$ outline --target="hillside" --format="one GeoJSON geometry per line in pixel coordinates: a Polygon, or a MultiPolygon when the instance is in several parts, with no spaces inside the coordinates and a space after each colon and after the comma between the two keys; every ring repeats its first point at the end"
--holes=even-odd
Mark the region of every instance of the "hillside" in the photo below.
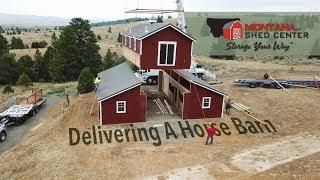
{"type": "Polygon", "coordinates": [[[63,26],[68,24],[70,20],[68,19],[61,18],[57,17],[47,17],[43,16],[27,15],[7,14],[0,13],[0,25],[4,25],[9,26],[9,25],[20,26],[63,26]]]}

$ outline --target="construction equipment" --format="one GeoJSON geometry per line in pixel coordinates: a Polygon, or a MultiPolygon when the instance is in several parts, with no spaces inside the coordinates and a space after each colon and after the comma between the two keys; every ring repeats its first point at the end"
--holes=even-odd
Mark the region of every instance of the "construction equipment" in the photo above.
{"type": "Polygon", "coordinates": [[[32,94],[29,96],[25,98],[16,98],[16,102],[17,104],[12,106],[4,112],[0,113],[0,117],[7,119],[6,125],[10,125],[13,124],[18,125],[22,123],[27,119],[30,117],[35,115],[46,101],[47,100],[43,98],[42,92],[42,88],[37,90],[32,90],[32,94]]]}

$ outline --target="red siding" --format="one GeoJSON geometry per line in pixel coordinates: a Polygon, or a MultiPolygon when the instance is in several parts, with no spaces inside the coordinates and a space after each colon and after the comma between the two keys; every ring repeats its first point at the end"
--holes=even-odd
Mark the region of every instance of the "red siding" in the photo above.
{"type": "Polygon", "coordinates": [[[101,101],[102,115],[102,125],[111,124],[131,123],[140,122],[145,122],[146,104],[146,96],[144,95],[140,95],[140,86],[137,87],[132,89],[111,98],[102,102],[101,101]],[[116,102],[119,101],[126,101],[126,113],[122,114],[117,114],[116,111],[116,102]]]}
{"type": "Polygon", "coordinates": [[[170,69],[189,69],[191,64],[191,62],[192,40],[183,35],[179,32],[170,27],[169,27],[165,29],[144,39],[143,40],[142,45],[141,68],[142,69],[161,69],[165,70],[170,69]],[[176,41],[177,43],[176,57],[175,66],[158,66],[158,41],[176,41]]]}
{"type": "Polygon", "coordinates": [[[223,96],[217,93],[213,92],[201,87],[194,84],[192,84],[190,93],[186,94],[185,93],[184,102],[183,115],[183,119],[194,119],[213,118],[220,118],[222,114],[223,100],[223,96]],[[202,98],[204,97],[211,97],[211,105],[210,109],[202,109],[202,98]],[[205,116],[204,118],[203,116],[203,112],[205,116]]]}

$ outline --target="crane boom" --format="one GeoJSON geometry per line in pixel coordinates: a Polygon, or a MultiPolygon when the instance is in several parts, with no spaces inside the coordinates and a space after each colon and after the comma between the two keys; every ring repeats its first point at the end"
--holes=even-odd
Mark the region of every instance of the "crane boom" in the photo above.
{"type": "Polygon", "coordinates": [[[187,27],[185,18],[184,13],[183,3],[182,0],[176,0],[176,2],[178,13],[178,28],[184,32],[187,33],[187,27]]]}

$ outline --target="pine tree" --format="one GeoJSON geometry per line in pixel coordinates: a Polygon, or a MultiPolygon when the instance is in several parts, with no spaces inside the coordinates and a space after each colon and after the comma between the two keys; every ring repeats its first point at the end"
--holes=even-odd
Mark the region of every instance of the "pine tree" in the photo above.
{"type": "Polygon", "coordinates": [[[90,71],[90,68],[85,67],[81,72],[78,78],[78,84],[77,89],[80,94],[84,94],[93,91],[94,87],[94,77],[90,71]]]}
{"type": "Polygon", "coordinates": [[[1,71],[0,80],[0,85],[10,84],[14,84],[16,83],[21,72],[20,71],[18,67],[17,63],[15,59],[15,56],[16,55],[7,53],[1,56],[0,57],[0,73],[1,71]]]}
{"type": "Polygon", "coordinates": [[[42,75],[42,78],[46,81],[52,80],[51,79],[49,72],[49,68],[55,55],[55,49],[51,46],[49,46],[44,54],[43,59],[42,57],[42,62],[44,71],[42,75]]]}
{"type": "Polygon", "coordinates": [[[19,37],[17,38],[13,36],[11,40],[11,49],[25,49],[25,45],[23,43],[22,39],[19,37]]]}
{"type": "Polygon", "coordinates": [[[49,66],[49,67],[48,71],[51,79],[55,82],[62,82],[66,81],[65,75],[65,71],[66,67],[64,62],[60,55],[57,53],[55,53],[51,62],[49,66]]]}
{"type": "Polygon", "coordinates": [[[118,43],[122,43],[122,37],[120,33],[118,35],[117,41],[118,43]]]}
{"type": "Polygon", "coordinates": [[[163,23],[163,16],[158,16],[157,19],[157,23],[163,23]]]}
{"type": "Polygon", "coordinates": [[[9,52],[9,47],[7,39],[2,35],[0,33],[0,56],[2,56],[4,54],[9,52]]]}
{"type": "Polygon", "coordinates": [[[11,85],[7,84],[4,88],[2,92],[4,94],[14,93],[14,90],[11,85]]]}
{"type": "Polygon", "coordinates": [[[36,79],[35,74],[33,70],[34,63],[33,59],[29,56],[28,55],[24,55],[19,58],[17,62],[19,70],[23,73],[27,74],[28,76],[29,77],[30,77],[32,81],[35,81],[36,79]]]}
{"type": "Polygon", "coordinates": [[[37,81],[41,78],[43,78],[43,74],[44,74],[46,70],[43,64],[43,58],[41,52],[37,49],[35,54],[34,57],[34,64],[33,68],[35,75],[35,81],[37,81]]]}
{"type": "Polygon", "coordinates": [[[210,29],[206,22],[204,22],[202,28],[201,27],[200,33],[201,37],[206,37],[210,35],[210,29]]]}
{"type": "Polygon", "coordinates": [[[110,49],[109,48],[104,59],[104,64],[106,69],[112,68],[116,63],[114,60],[113,55],[110,49]]]}
{"type": "Polygon", "coordinates": [[[17,85],[25,87],[28,87],[33,85],[32,82],[32,81],[24,72],[21,76],[20,74],[18,81],[17,80],[17,85]]]}
{"type": "Polygon", "coordinates": [[[112,30],[111,25],[108,29],[108,33],[112,33],[112,30]]]}

